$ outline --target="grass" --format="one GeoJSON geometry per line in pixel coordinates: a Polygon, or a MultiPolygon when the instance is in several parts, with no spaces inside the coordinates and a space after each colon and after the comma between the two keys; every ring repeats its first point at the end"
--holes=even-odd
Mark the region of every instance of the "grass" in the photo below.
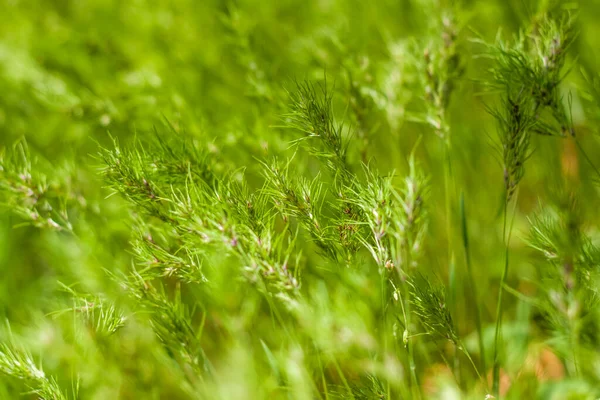
{"type": "Polygon", "coordinates": [[[0,398],[83,399],[229,399],[233,398],[338,399],[595,399],[600,396],[598,291],[600,258],[597,124],[600,108],[596,59],[599,7],[591,2],[538,2],[411,0],[372,3],[341,0],[327,2],[181,1],[162,4],[139,1],[90,0],[83,2],[4,2],[0,7],[0,134],[0,341],[0,398]]]}

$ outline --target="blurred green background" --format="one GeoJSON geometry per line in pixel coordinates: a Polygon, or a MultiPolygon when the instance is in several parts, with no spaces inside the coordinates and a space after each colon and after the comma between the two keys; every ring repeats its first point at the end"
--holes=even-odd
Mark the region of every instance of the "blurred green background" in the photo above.
{"type": "MultiPolygon", "coordinates": [[[[295,80],[326,80],[334,88],[336,117],[350,126],[356,125],[350,102],[353,81],[365,100],[367,125],[373,128],[366,156],[382,173],[405,173],[412,148],[431,181],[430,224],[423,264],[443,280],[448,281],[448,244],[444,212],[443,144],[428,127],[410,117],[424,109],[414,48],[438,39],[438,30],[448,8],[456,12],[459,51],[464,72],[451,98],[448,114],[452,135],[452,162],[457,192],[464,195],[472,244],[473,262],[486,330],[492,334],[497,292],[502,266],[502,174],[492,146],[495,124],[484,108],[497,100],[482,92],[490,61],[479,57],[484,49],[469,39],[479,37],[492,42],[500,30],[507,39],[541,12],[557,5],[550,1],[502,0],[440,2],[425,0],[216,1],[88,0],[0,0],[0,145],[8,150],[24,137],[34,160],[33,169],[44,175],[51,187],[68,194],[71,202],[69,219],[77,236],[25,226],[9,205],[0,211],[0,314],[6,322],[0,340],[19,340],[63,387],[70,388],[79,376],[81,399],[194,398],[181,384],[181,371],[157,344],[147,323],[132,316],[118,337],[101,344],[91,333],[78,328],[71,315],[53,313],[70,306],[71,297],[58,282],[116,301],[133,315],[139,312],[121,295],[109,274],[129,270],[132,260],[129,242],[132,231],[130,211],[117,196],[109,197],[98,171],[101,164],[96,155],[101,146],[112,146],[111,136],[125,143],[171,129],[185,132],[217,155],[224,168],[245,167],[251,183],[260,185],[259,160],[293,154],[290,142],[298,137],[291,131],[279,128],[295,80]]],[[[273,331],[258,294],[228,278],[234,263],[214,254],[211,275],[217,295],[199,300],[201,290],[189,289],[185,301],[207,312],[209,324],[204,351],[215,360],[218,377],[205,398],[259,398],[286,395],[260,371],[266,366],[260,342],[273,331]]],[[[528,280],[535,277],[530,250],[518,239],[528,231],[527,216],[554,192],[551,183],[558,175],[580,188],[586,200],[578,204],[593,230],[600,212],[592,171],[566,139],[536,137],[517,207],[509,284],[527,294],[534,290],[528,280]]],[[[573,117],[581,142],[597,165],[600,151],[595,135],[597,118],[585,101],[581,68],[597,77],[600,28],[600,1],[560,1],[557,6],[576,14],[578,35],[570,52],[571,70],[562,87],[573,96],[573,117]]],[[[318,278],[348,280],[347,288],[324,295],[338,314],[349,320],[368,314],[374,285],[359,271],[334,271],[307,250],[305,282],[318,278]]],[[[515,363],[523,361],[530,333],[522,322],[531,318],[528,304],[508,295],[507,325],[514,330],[515,363]]],[[[467,295],[455,299],[454,310],[460,331],[467,335],[475,331],[467,295]]],[[[0,398],[18,398],[27,389],[17,380],[0,378],[0,398]]],[[[305,155],[298,155],[297,174],[314,175],[321,167],[305,155]]],[[[351,136],[350,157],[356,163],[362,158],[351,136]]],[[[289,389],[301,399],[303,370],[298,372],[298,388],[289,389]]],[[[464,274],[463,256],[457,249],[457,275],[464,274]]],[[[375,322],[368,318],[357,323],[369,332],[375,322]]],[[[318,302],[319,284],[305,284],[318,302]]],[[[313,329],[328,327],[326,311],[313,329]]],[[[459,293],[467,293],[462,280],[458,279],[459,293]]],[[[295,349],[285,349],[291,360],[295,349]]]]}

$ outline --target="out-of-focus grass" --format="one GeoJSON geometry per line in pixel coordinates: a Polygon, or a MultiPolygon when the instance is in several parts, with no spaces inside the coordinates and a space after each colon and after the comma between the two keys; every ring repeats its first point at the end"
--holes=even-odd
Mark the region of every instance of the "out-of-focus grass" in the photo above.
{"type": "MultiPolygon", "coordinates": [[[[99,148],[112,148],[114,137],[121,143],[182,134],[210,153],[218,173],[242,167],[250,188],[262,186],[261,161],[294,157],[288,168],[291,176],[329,176],[314,158],[290,145],[298,133],[282,127],[297,80],[323,81],[333,88],[335,119],[346,123],[350,130],[348,157],[353,166],[366,160],[382,174],[406,175],[411,151],[429,179],[428,228],[419,268],[449,286],[449,305],[460,337],[480,366],[474,303],[479,304],[488,371],[491,367],[496,305],[504,254],[502,231],[502,172],[492,145],[496,127],[484,106],[498,103],[495,95],[482,94],[491,62],[479,56],[486,50],[471,38],[492,42],[500,29],[507,39],[553,5],[548,1],[461,1],[454,8],[442,1],[236,1],[46,0],[32,1],[0,0],[0,144],[12,155],[15,143],[25,143],[31,154],[33,180],[60,194],[74,232],[25,225],[12,196],[0,197],[5,206],[0,214],[0,313],[5,321],[0,340],[26,352],[69,394],[77,391],[79,399],[144,398],[346,398],[350,387],[356,398],[373,398],[390,393],[407,397],[410,374],[402,340],[403,327],[383,325],[382,280],[367,251],[349,265],[332,262],[318,253],[310,235],[299,234],[299,264],[303,270],[301,303],[292,322],[238,275],[239,259],[210,251],[201,263],[209,281],[206,285],[181,285],[168,277],[165,284],[170,295],[178,292],[180,311],[195,332],[203,357],[196,365],[175,352],[177,345],[162,346],[146,309],[126,295],[114,278],[131,271],[136,214],[117,196],[110,196],[100,172],[99,148]],[[414,121],[426,108],[420,86],[422,49],[437,42],[446,11],[455,11],[462,71],[445,113],[453,141],[447,165],[446,149],[429,125],[414,121]],[[86,302],[114,302],[125,317],[124,327],[104,338],[88,327],[97,315],[81,319],[86,302]],[[471,261],[478,298],[474,299],[468,283],[458,198],[464,197],[471,261]],[[76,302],[62,284],[95,297],[76,302]],[[452,168],[451,203],[446,206],[448,164],[452,168]],[[369,132],[368,144],[363,152],[360,127],[369,132]],[[355,89],[364,103],[352,103],[355,89]]],[[[540,283],[532,250],[525,245],[531,214],[553,202],[557,186],[576,188],[580,201],[576,204],[592,242],[597,240],[598,196],[594,172],[570,139],[535,136],[514,215],[506,296],[503,329],[505,359],[503,374],[510,398],[596,398],[598,354],[581,350],[582,374],[570,369],[570,355],[551,350],[555,340],[539,322],[534,300],[540,283]]],[[[591,1],[563,2],[558,7],[577,14],[577,38],[569,50],[568,62],[574,66],[560,88],[571,95],[573,120],[578,139],[595,165],[600,151],[594,136],[599,115],[579,68],[596,78],[600,5],[591,1]]],[[[481,398],[487,392],[464,357],[451,361],[452,373],[439,355],[453,352],[426,337],[415,346],[417,371],[424,398],[481,398]]],[[[28,391],[22,380],[1,376],[0,398],[15,398],[28,391]]]]}

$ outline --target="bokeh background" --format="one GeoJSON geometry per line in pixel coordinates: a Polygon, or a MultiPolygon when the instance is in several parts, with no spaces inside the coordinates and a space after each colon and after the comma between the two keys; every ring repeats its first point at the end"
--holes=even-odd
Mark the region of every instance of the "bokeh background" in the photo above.
{"type": "MultiPolygon", "coordinates": [[[[526,27],[534,16],[556,5],[549,1],[502,0],[439,2],[424,0],[217,1],[89,0],[0,0],[0,145],[8,151],[25,138],[35,170],[45,175],[49,185],[72,200],[69,218],[76,236],[23,224],[27,220],[14,213],[14,201],[0,211],[0,315],[5,322],[0,340],[15,340],[27,349],[62,386],[70,389],[79,376],[81,399],[190,398],[180,381],[181,371],[157,344],[151,330],[110,277],[131,267],[131,212],[121,199],[110,195],[100,175],[99,147],[111,147],[113,137],[122,142],[174,129],[192,137],[218,155],[224,169],[245,167],[248,180],[258,187],[261,181],[259,161],[272,156],[287,157],[295,151],[289,144],[298,134],[280,127],[295,80],[327,81],[335,94],[336,118],[352,127],[357,124],[351,103],[353,88],[363,93],[366,124],[372,128],[367,153],[360,154],[357,136],[350,136],[350,158],[358,164],[362,158],[377,166],[381,173],[406,174],[408,156],[414,148],[418,161],[431,180],[430,223],[423,265],[446,282],[450,281],[444,201],[443,144],[428,125],[414,120],[423,107],[416,50],[436,40],[447,9],[454,10],[461,67],[465,69],[452,95],[447,115],[452,134],[452,164],[457,196],[464,196],[472,242],[472,257],[486,331],[491,344],[498,283],[502,269],[502,173],[493,148],[495,123],[484,107],[498,100],[480,82],[486,79],[490,61],[480,56],[486,50],[472,38],[493,42],[499,32],[507,38],[526,27]],[[71,313],[61,313],[73,300],[60,283],[116,301],[133,315],[118,336],[102,344],[90,333],[79,328],[71,313]]],[[[288,396],[262,374],[260,340],[270,334],[269,321],[261,313],[260,296],[230,277],[235,263],[214,254],[211,276],[220,296],[200,300],[200,291],[186,293],[186,301],[207,311],[209,325],[204,351],[216,360],[219,377],[211,387],[215,398],[258,398],[270,395],[288,396]]],[[[535,275],[530,251],[519,238],[528,230],[527,217],[552,195],[556,177],[579,187],[587,200],[578,203],[589,222],[599,218],[598,197],[591,167],[581,159],[573,143],[562,138],[535,138],[515,215],[509,284],[523,293],[533,293],[535,275]]],[[[597,77],[600,28],[600,1],[562,1],[557,6],[577,16],[575,28],[579,33],[569,51],[570,70],[561,89],[573,98],[573,119],[580,139],[591,159],[600,164],[595,114],[586,96],[587,87],[580,70],[597,77]]],[[[305,282],[311,278],[350,280],[366,301],[350,295],[354,289],[327,295],[339,314],[369,308],[370,285],[363,272],[319,272],[320,258],[305,252],[305,282]]],[[[509,295],[506,317],[516,364],[526,357],[531,337],[531,310],[527,303],[509,295]]],[[[469,297],[460,294],[453,304],[460,331],[467,335],[475,331],[469,297]]],[[[17,398],[28,389],[18,380],[1,377],[0,398],[17,398]]],[[[305,154],[297,154],[293,172],[313,176],[321,166],[305,154]]],[[[465,266],[459,253],[455,273],[463,277],[465,266]]],[[[457,279],[458,293],[467,293],[463,279],[457,279]]],[[[460,234],[459,220],[454,221],[456,236],[460,234]]]]}

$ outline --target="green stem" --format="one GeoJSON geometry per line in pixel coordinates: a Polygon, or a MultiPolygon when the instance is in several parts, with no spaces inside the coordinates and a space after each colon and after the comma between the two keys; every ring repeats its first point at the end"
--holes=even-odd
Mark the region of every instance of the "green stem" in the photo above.
{"type": "Polygon", "coordinates": [[[451,147],[450,140],[446,138],[444,148],[445,155],[444,166],[444,179],[445,201],[446,232],[448,243],[448,261],[450,268],[450,296],[451,304],[455,307],[456,293],[456,287],[454,265],[453,243],[452,240],[453,237],[452,232],[452,221],[451,217],[452,211],[452,200],[453,178],[451,162],[451,147]]]}
{"type": "Polygon", "coordinates": [[[466,263],[470,288],[471,288],[475,311],[475,322],[478,335],[478,339],[481,361],[483,371],[486,371],[485,350],[483,336],[483,332],[481,320],[481,314],[479,304],[479,300],[475,284],[472,267],[469,244],[468,234],[468,230],[464,200],[464,196],[461,192],[460,203],[460,212],[462,224],[462,229],[463,245],[465,253],[466,263]]]}
{"type": "Polygon", "coordinates": [[[578,342],[576,326],[575,328],[573,323],[572,321],[571,332],[571,343],[573,354],[573,362],[576,376],[580,378],[580,369],[579,367],[577,351],[578,347],[578,342]]]}
{"type": "Polygon", "coordinates": [[[477,367],[469,353],[461,342],[459,342],[458,345],[459,348],[467,358],[470,362],[480,381],[485,382],[477,367]]]}
{"type": "Polygon", "coordinates": [[[417,399],[421,399],[421,393],[417,375],[416,372],[416,364],[414,358],[414,354],[413,345],[409,339],[407,346],[409,358],[409,367],[411,372],[412,388],[411,393],[413,398],[417,399]]]}
{"type": "Polygon", "coordinates": [[[575,141],[580,151],[588,163],[593,169],[600,179],[600,172],[598,169],[591,160],[580,143],[579,140],[576,139],[575,141]]]}
{"type": "MultiPolygon", "coordinates": [[[[509,249],[510,233],[512,229],[512,223],[510,228],[507,227],[508,213],[508,206],[509,200],[507,196],[504,202],[503,223],[503,240],[505,243],[505,261],[500,283],[496,315],[496,322],[494,343],[493,386],[492,390],[495,396],[499,398],[500,359],[499,351],[503,308],[503,294],[508,274],[509,266],[509,249]]],[[[515,196],[515,204],[518,194],[518,192],[515,196]]]]}
{"type": "MultiPolygon", "coordinates": [[[[408,339],[406,345],[408,352],[408,357],[411,380],[412,391],[411,391],[413,398],[421,399],[420,388],[416,371],[416,365],[414,355],[414,351],[413,346],[410,339],[408,339]]],[[[404,315],[405,329],[408,330],[410,329],[410,302],[408,298],[409,289],[408,291],[406,287],[404,291],[405,295],[403,309],[404,315]]]]}
{"type": "Polygon", "coordinates": [[[321,358],[320,351],[317,351],[318,360],[321,374],[321,384],[322,384],[325,397],[325,400],[330,400],[328,388],[327,383],[325,376],[323,365],[321,358]]]}
{"type": "MultiPolygon", "coordinates": [[[[403,342],[408,353],[408,358],[411,381],[411,397],[417,399],[421,399],[421,395],[420,388],[416,371],[416,366],[413,347],[409,336],[405,343],[403,338],[403,342]]],[[[409,333],[410,331],[410,292],[406,286],[406,281],[407,277],[403,276],[404,271],[398,270],[399,282],[403,287],[402,289],[403,294],[399,301],[402,309],[405,331],[409,333]]],[[[410,266],[409,254],[409,250],[406,249],[405,258],[406,262],[406,266],[410,266]]]]}
{"type": "MultiPolygon", "coordinates": [[[[581,373],[580,369],[578,359],[579,340],[578,339],[579,334],[578,323],[579,315],[568,315],[569,325],[569,338],[571,347],[573,362],[573,367],[575,371],[575,376],[579,378],[581,373]]],[[[571,293],[569,304],[573,300],[571,293]]]]}
{"type": "Polygon", "coordinates": [[[343,385],[347,391],[350,398],[355,399],[355,397],[350,386],[349,385],[347,380],[335,356],[333,355],[332,354],[331,359],[340,378],[342,381],[343,385]]]}
{"type": "MultiPolygon", "coordinates": [[[[387,310],[386,303],[388,298],[387,293],[387,287],[388,283],[387,278],[384,272],[381,276],[381,306],[383,329],[383,337],[384,353],[387,354],[389,348],[388,337],[387,310]]],[[[388,397],[392,396],[390,390],[391,392],[390,383],[387,379],[387,389],[388,397]]]]}
{"type": "MultiPolygon", "coordinates": [[[[457,297],[456,268],[454,260],[452,235],[452,206],[454,185],[451,160],[451,143],[449,135],[446,135],[444,142],[444,179],[445,201],[446,236],[447,234],[449,277],[449,302],[456,315],[457,309],[456,301],[457,297]]],[[[457,353],[455,351],[453,367],[460,386],[460,361],[457,353]]]]}

